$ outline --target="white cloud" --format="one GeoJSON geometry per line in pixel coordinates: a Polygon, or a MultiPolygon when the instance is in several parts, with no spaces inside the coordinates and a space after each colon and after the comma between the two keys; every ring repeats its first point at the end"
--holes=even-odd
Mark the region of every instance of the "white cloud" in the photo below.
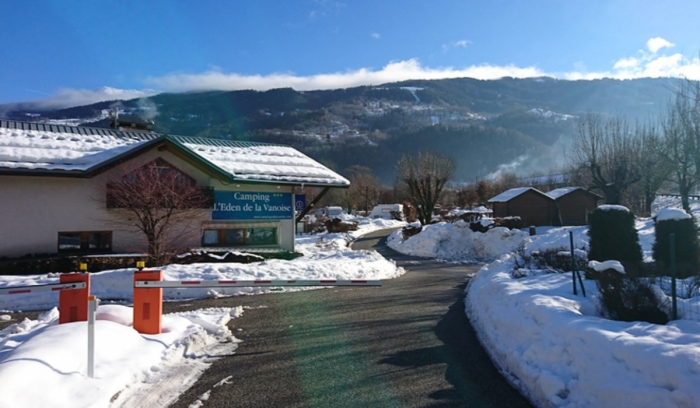
{"type": "Polygon", "coordinates": [[[376,32],[372,32],[370,35],[373,39],[377,40],[381,39],[381,35],[380,34],[376,32]]]}
{"type": "Polygon", "coordinates": [[[637,67],[639,65],[639,61],[637,58],[631,57],[629,58],[623,58],[617,61],[613,67],[615,69],[628,69],[637,67]]]}
{"type": "MultiPolygon", "coordinates": [[[[700,81],[700,58],[688,58],[679,53],[668,55],[654,53],[641,49],[635,56],[619,58],[608,71],[589,71],[583,62],[576,62],[571,72],[547,72],[535,66],[521,67],[513,64],[505,65],[479,64],[461,68],[451,67],[441,67],[435,68],[424,66],[416,59],[390,62],[380,69],[362,68],[340,72],[302,76],[291,73],[274,73],[266,75],[247,75],[224,72],[220,67],[199,73],[175,73],[163,76],[146,78],[144,84],[161,92],[176,92],[218,90],[228,91],[249,89],[262,91],[276,88],[289,87],[302,91],[309,90],[338,89],[366,85],[373,85],[415,79],[440,79],[465,77],[486,80],[508,77],[522,78],[546,76],[571,80],[588,80],[604,78],[624,79],[670,77],[682,77],[700,81]]],[[[62,107],[83,105],[101,101],[131,99],[152,95],[158,92],[151,89],[143,90],[120,90],[112,88],[103,88],[96,90],[74,89],[63,89],[48,98],[34,103],[40,107],[62,107]]],[[[444,46],[468,46],[468,40],[462,40],[444,46]]],[[[648,43],[650,50],[659,44],[658,38],[651,38],[648,43]]]]}
{"type": "Polygon", "coordinates": [[[78,89],[64,88],[60,89],[53,95],[45,99],[27,102],[27,104],[40,109],[45,108],[49,109],[70,107],[86,105],[104,101],[117,100],[126,100],[145,97],[157,94],[157,91],[148,89],[144,90],[127,90],[108,87],[104,87],[92,90],[86,89],[78,89]]]}
{"type": "Polygon", "coordinates": [[[646,45],[648,50],[653,53],[657,53],[660,49],[665,48],[670,48],[676,45],[660,37],[655,37],[648,40],[646,45]]]}
{"type": "Polygon", "coordinates": [[[622,58],[615,62],[611,70],[598,72],[588,72],[578,69],[572,72],[565,73],[557,76],[566,79],[597,79],[604,78],[625,79],[646,78],[679,77],[695,80],[700,80],[700,61],[698,57],[688,58],[679,53],[668,55],[658,53],[661,49],[674,47],[675,45],[660,37],[653,37],[646,42],[647,49],[638,51],[636,56],[622,58]]]}
{"type": "Polygon", "coordinates": [[[466,48],[470,43],[471,45],[471,41],[463,39],[462,40],[454,41],[450,43],[441,45],[441,48],[443,52],[447,52],[451,49],[456,48],[466,48]]]}
{"type": "Polygon", "coordinates": [[[151,77],[146,80],[147,84],[165,91],[176,92],[204,90],[237,90],[244,89],[265,90],[283,87],[292,87],[298,90],[335,89],[416,79],[437,79],[467,77],[482,79],[498,79],[506,76],[523,78],[546,75],[536,67],[496,66],[487,64],[470,66],[462,69],[456,69],[452,67],[440,68],[430,68],[422,66],[415,58],[410,60],[392,62],[378,70],[363,68],[352,71],[306,76],[299,76],[289,73],[276,73],[268,75],[244,75],[214,71],[197,74],[174,74],[161,77],[151,77]]]}

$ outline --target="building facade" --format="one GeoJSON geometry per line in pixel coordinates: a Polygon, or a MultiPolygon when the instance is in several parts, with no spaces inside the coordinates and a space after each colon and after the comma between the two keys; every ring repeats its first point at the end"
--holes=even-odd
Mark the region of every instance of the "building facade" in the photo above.
{"type": "Polygon", "coordinates": [[[110,185],[132,179],[143,168],[155,169],[161,174],[176,174],[188,183],[206,192],[212,199],[205,205],[187,212],[167,234],[176,250],[209,249],[260,252],[294,251],[294,240],[296,193],[303,187],[348,188],[348,180],[289,146],[164,135],[152,132],[61,126],[0,120],[0,257],[17,257],[36,254],[143,253],[148,250],[145,234],[133,225],[134,212],[110,204],[108,193],[110,185]]]}
{"type": "Polygon", "coordinates": [[[516,216],[521,218],[525,226],[547,226],[552,225],[555,218],[556,210],[554,199],[534,188],[530,187],[522,187],[508,190],[492,198],[488,201],[492,206],[494,217],[512,217],[516,216]]]}

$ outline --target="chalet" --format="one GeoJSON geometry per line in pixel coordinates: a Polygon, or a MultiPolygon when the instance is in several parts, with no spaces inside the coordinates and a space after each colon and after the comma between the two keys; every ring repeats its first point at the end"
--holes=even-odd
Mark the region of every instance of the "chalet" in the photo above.
{"type": "Polygon", "coordinates": [[[546,226],[553,225],[553,221],[555,220],[556,206],[554,199],[542,192],[532,187],[521,187],[508,190],[492,198],[488,201],[492,206],[494,217],[509,217],[516,216],[521,218],[525,226],[546,226]]]}
{"type": "Polygon", "coordinates": [[[599,206],[598,204],[602,197],[579,187],[565,187],[550,191],[546,194],[555,200],[558,221],[558,225],[565,225],[570,226],[587,224],[587,214],[599,206]]]}
{"type": "Polygon", "coordinates": [[[131,172],[147,166],[182,175],[181,179],[209,192],[212,201],[188,220],[194,226],[181,239],[181,248],[211,248],[244,250],[250,252],[294,251],[294,241],[296,193],[305,186],[322,187],[324,192],[333,187],[347,188],[350,181],[289,146],[169,135],[142,130],[109,129],[65,126],[0,120],[0,257],[16,257],[35,254],[104,253],[145,252],[147,247],[142,233],[117,222],[130,215],[107,197],[107,185],[135,174],[131,172]]]}

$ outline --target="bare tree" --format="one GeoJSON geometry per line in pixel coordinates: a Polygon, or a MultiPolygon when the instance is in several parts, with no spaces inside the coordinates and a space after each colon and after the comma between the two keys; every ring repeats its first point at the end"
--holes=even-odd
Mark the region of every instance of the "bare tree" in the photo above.
{"type": "Polygon", "coordinates": [[[643,213],[646,215],[651,215],[651,206],[656,196],[657,191],[667,182],[672,169],[667,160],[666,146],[657,126],[650,125],[637,125],[637,132],[639,145],[637,163],[640,174],[640,181],[638,184],[638,189],[641,193],[643,204],[643,213]]]}
{"type": "Polygon", "coordinates": [[[400,180],[407,186],[410,201],[417,209],[419,221],[425,225],[431,222],[433,212],[443,193],[445,186],[455,173],[455,164],[451,158],[437,153],[419,152],[416,156],[405,155],[400,159],[397,165],[400,180]]]}
{"type": "Polygon", "coordinates": [[[348,168],[345,172],[349,175],[350,185],[348,193],[353,208],[359,209],[361,208],[366,211],[378,204],[382,186],[372,172],[370,168],[363,166],[356,165],[348,168]]]}
{"type": "Polygon", "coordinates": [[[689,197],[692,191],[700,182],[700,111],[700,84],[694,81],[682,80],[676,89],[674,101],[669,106],[666,116],[662,121],[663,134],[666,142],[666,161],[672,168],[673,175],[672,182],[677,185],[684,210],[690,214],[689,197]]]}
{"type": "Polygon", "coordinates": [[[196,181],[172,166],[164,160],[159,158],[139,168],[124,171],[121,176],[114,177],[106,186],[107,208],[123,210],[121,214],[117,212],[116,223],[130,229],[140,231],[145,235],[151,260],[159,264],[166,262],[184,233],[193,233],[189,227],[197,214],[206,208],[213,208],[213,195],[210,190],[196,186],[196,181]]]}
{"type": "Polygon", "coordinates": [[[641,179],[640,171],[636,161],[639,156],[638,151],[639,147],[632,129],[624,119],[614,118],[604,121],[598,115],[587,115],[579,125],[579,132],[573,144],[569,159],[574,168],[585,168],[589,174],[591,184],[589,188],[601,191],[607,204],[618,204],[622,201],[625,191],[633,184],[641,179]]]}

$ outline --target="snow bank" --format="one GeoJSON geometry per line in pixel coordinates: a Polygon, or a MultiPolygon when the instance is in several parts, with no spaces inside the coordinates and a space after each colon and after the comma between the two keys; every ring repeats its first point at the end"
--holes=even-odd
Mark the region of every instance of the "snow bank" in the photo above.
{"type": "MultiPolygon", "coordinates": [[[[366,233],[387,228],[398,228],[406,223],[388,220],[373,220],[365,219],[359,229],[349,234],[319,234],[300,237],[297,241],[297,248],[304,256],[291,260],[269,260],[250,264],[230,263],[204,263],[185,265],[172,264],[163,267],[164,280],[291,280],[295,279],[314,280],[370,280],[393,279],[406,272],[374,251],[354,251],[348,247],[348,243],[366,233]]],[[[131,302],[133,294],[133,275],[135,268],[102,271],[91,275],[91,293],[102,300],[131,302]]],[[[163,292],[164,300],[174,300],[217,297],[247,294],[267,293],[274,289],[267,287],[234,287],[230,288],[166,288],[163,292]]],[[[45,292],[19,295],[0,296],[0,311],[45,310],[58,306],[58,293],[45,292]]],[[[0,276],[0,287],[38,285],[58,282],[59,273],[50,273],[39,275],[13,276],[0,276]]],[[[277,291],[298,291],[304,289],[296,287],[273,288],[277,291]]]]}
{"type": "Polygon", "coordinates": [[[485,233],[475,232],[469,228],[469,223],[462,221],[454,223],[438,223],[424,226],[423,231],[411,237],[404,241],[400,230],[393,233],[388,240],[389,247],[401,253],[416,256],[449,260],[462,260],[466,259],[484,261],[494,260],[504,254],[513,251],[523,244],[528,235],[527,233],[519,230],[511,230],[501,227],[493,228],[485,233]]]}
{"type": "Polygon", "coordinates": [[[233,318],[242,315],[242,308],[208,309],[186,313],[163,315],[163,334],[142,336],[131,327],[132,308],[116,305],[107,305],[98,307],[95,325],[95,379],[87,378],[87,322],[77,322],[57,325],[58,312],[55,308],[42,314],[36,321],[28,320],[9,326],[0,332],[0,383],[2,387],[0,407],[97,407],[130,405],[137,400],[130,398],[145,388],[158,387],[157,398],[160,406],[165,406],[190,386],[208,366],[208,355],[219,355],[232,353],[238,342],[231,334],[226,325],[233,318]]]}
{"type": "Polygon", "coordinates": [[[664,326],[638,322],[629,323],[606,320],[597,316],[595,299],[596,287],[591,281],[584,281],[589,298],[572,295],[571,274],[552,274],[512,279],[508,273],[513,264],[509,256],[484,267],[475,275],[467,289],[465,309],[480,339],[504,374],[541,407],[607,407],[618,408],[622,406],[659,407],[695,407],[700,399],[700,389],[696,386],[700,365],[700,323],[691,321],[676,321],[664,326]]]}

